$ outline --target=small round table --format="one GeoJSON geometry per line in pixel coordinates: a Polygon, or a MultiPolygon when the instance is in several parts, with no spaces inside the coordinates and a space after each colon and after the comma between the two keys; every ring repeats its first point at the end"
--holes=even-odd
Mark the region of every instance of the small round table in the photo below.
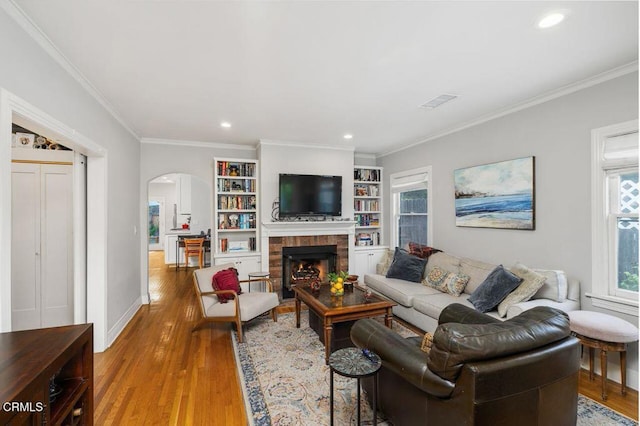
{"type": "Polygon", "coordinates": [[[378,386],[377,373],[381,366],[381,358],[373,352],[369,352],[370,357],[365,356],[361,349],[351,347],[338,350],[332,353],[329,358],[330,374],[330,424],[334,425],[334,413],[333,409],[334,401],[334,372],[342,376],[357,379],[357,424],[360,425],[360,379],[374,375],[373,400],[373,425],[377,426],[377,390],[378,386]]]}
{"type": "Polygon", "coordinates": [[[248,292],[251,292],[251,286],[252,280],[256,280],[259,278],[267,278],[271,277],[269,272],[260,271],[258,272],[252,272],[248,273],[248,292]]]}
{"type": "Polygon", "coordinates": [[[589,348],[589,360],[590,380],[594,380],[594,349],[600,349],[602,396],[603,401],[607,399],[606,383],[607,379],[607,351],[620,352],[621,386],[621,395],[626,394],[626,356],[627,344],[638,341],[638,327],[622,319],[598,312],[577,310],[568,312],[570,320],[570,328],[573,334],[579,339],[581,344],[589,348]]]}

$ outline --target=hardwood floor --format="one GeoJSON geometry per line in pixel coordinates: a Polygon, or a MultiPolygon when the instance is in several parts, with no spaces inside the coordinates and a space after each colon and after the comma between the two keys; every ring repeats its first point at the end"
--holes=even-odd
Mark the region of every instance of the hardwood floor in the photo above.
{"type": "Polygon", "coordinates": [[[111,347],[101,354],[96,354],[94,362],[95,379],[95,423],[101,425],[247,425],[247,420],[241,390],[237,375],[228,324],[212,324],[191,333],[198,315],[191,276],[194,269],[176,271],[165,266],[163,252],[151,252],[149,259],[151,304],[142,307],[111,347]]]}
{"type": "MultiPolygon", "coordinates": [[[[165,266],[163,252],[151,252],[149,258],[151,304],[141,308],[112,346],[103,353],[95,355],[94,363],[95,387],[95,424],[100,425],[246,425],[247,420],[229,332],[231,324],[210,324],[195,332],[190,332],[198,315],[191,276],[194,269],[176,271],[165,266]]],[[[620,395],[619,384],[611,382],[608,388],[607,406],[634,419],[638,420],[638,393],[630,388],[624,397],[620,395]]],[[[589,382],[588,373],[583,371],[580,377],[579,392],[600,402],[600,380],[589,382]]],[[[291,305],[282,307],[282,311],[291,311],[291,305]]]]}

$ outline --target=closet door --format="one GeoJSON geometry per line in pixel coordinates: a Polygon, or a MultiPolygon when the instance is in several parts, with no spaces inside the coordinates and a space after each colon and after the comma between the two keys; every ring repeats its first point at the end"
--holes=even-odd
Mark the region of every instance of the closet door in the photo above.
{"type": "Polygon", "coordinates": [[[72,166],[64,165],[52,165],[42,164],[41,169],[41,209],[40,213],[41,233],[41,246],[42,252],[41,261],[42,327],[48,327],[73,324],[73,243],[72,222],[73,216],[72,183],[72,166]]]}
{"type": "Polygon", "coordinates": [[[11,283],[12,331],[39,328],[41,324],[41,294],[40,269],[40,164],[30,164],[12,163],[12,254],[11,258],[12,270],[11,283]]]}
{"type": "Polygon", "coordinates": [[[72,167],[68,165],[56,165],[25,163],[13,163],[12,168],[12,330],[19,330],[73,324],[73,259],[72,222],[73,218],[72,201],[72,167]]]}

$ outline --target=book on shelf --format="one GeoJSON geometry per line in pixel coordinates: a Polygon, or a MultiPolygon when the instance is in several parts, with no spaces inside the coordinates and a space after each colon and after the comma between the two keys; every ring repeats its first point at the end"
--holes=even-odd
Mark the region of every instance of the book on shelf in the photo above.
{"type": "Polygon", "coordinates": [[[359,181],[380,182],[380,171],[377,169],[363,169],[356,168],[354,171],[354,181],[359,181]]]}

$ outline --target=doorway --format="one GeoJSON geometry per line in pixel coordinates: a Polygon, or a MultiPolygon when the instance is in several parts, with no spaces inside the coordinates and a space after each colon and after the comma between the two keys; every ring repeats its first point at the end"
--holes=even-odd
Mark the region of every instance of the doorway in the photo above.
{"type": "Polygon", "coordinates": [[[148,245],[149,251],[153,251],[164,250],[165,230],[165,202],[164,197],[150,197],[148,204],[148,245]]]}
{"type": "MultiPolygon", "coordinates": [[[[67,147],[40,134],[13,123],[12,138],[16,142],[12,148],[11,187],[11,226],[13,238],[11,245],[11,311],[12,331],[69,325],[74,323],[75,313],[74,274],[74,171],[82,169],[74,167],[75,153],[67,147]]],[[[75,198],[85,200],[83,194],[77,194],[75,198]]]]}

